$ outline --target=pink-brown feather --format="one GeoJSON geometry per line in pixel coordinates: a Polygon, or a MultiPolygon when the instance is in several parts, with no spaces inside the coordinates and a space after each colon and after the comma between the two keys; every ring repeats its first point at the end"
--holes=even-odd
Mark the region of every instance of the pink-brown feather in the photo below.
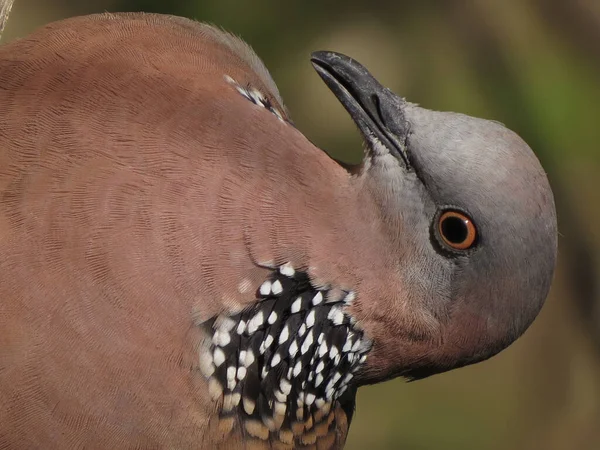
{"type": "MultiPolygon", "coordinates": [[[[0,382],[0,435],[4,445],[38,448],[83,446],[108,448],[141,447],[213,448],[209,423],[216,413],[215,404],[207,397],[205,380],[198,372],[198,349],[204,336],[196,325],[220,312],[241,310],[254,296],[240,293],[240,282],[248,281],[254,293],[269,271],[263,265],[290,263],[306,269],[316,282],[357,290],[360,300],[349,309],[380,342],[393,338],[374,326],[383,316],[406,315],[409,324],[415,322],[402,296],[388,297],[387,283],[399,284],[393,258],[375,212],[355,178],[307,140],[298,130],[241,96],[223,77],[228,75],[241,85],[253,85],[283,112],[278,97],[239,55],[195,23],[144,15],[104,15],[67,20],[45,27],[28,37],[0,48],[0,231],[0,382]],[[370,277],[363,272],[366,267],[378,276],[370,277]]],[[[374,348],[373,359],[385,370],[390,348],[374,348]]],[[[237,433],[223,441],[223,448],[238,448],[244,434],[237,433]]],[[[334,445],[342,446],[348,426],[341,424],[334,445]]]]}

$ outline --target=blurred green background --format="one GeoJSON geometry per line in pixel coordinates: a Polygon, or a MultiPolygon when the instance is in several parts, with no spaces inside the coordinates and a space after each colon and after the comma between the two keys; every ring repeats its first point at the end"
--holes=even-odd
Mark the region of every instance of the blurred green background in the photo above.
{"type": "Polygon", "coordinates": [[[257,51],[271,71],[298,127],[315,143],[337,157],[353,162],[361,157],[361,142],[352,122],[309,65],[310,51],[326,49],[343,52],[361,61],[385,84],[397,93],[428,108],[458,111],[501,121],[524,137],[537,153],[551,178],[558,204],[561,235],[559,271],[550,297],[538,320],[520,340],[493,360],[414,383],[399,380],[361,389],[347,448],[426,450],[433,449],[525,449],[564,450],[600,449],[600,226],[600,149],[600,0],[371,0],[367,2],[331,0],[173,0],[169,2],[156,0],[16,0],[3,38],[5,42],[26,34],[45,23],[70,16],[105,11],[149,11],[181,15],[217,24],[243,37],[257,51]]]}

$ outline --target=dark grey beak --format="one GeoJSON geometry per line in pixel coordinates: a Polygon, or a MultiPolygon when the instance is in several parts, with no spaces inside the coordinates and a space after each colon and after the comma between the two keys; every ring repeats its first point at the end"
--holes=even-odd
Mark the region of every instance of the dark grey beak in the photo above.
{"type": "Polygon", "coordinates": [[[311,54],[311,62],[317,72],[346,109],[357,125],[368,145],[370,150],[376,154],[382,151],[381,146],[398,158],[408,169],[410,165],[405,143],[408,132],[408,128],[404,119],[402,108],[404,100],[394,94],[388,89],[384,87],[358,62],[343,54],[326,51],[318,51],[311,54]]]}

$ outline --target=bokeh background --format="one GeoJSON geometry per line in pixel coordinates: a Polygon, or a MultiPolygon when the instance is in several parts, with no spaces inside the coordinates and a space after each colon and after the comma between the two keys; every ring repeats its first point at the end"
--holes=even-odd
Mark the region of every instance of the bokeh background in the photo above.
{"type": "Polygon", "coordinates": [[[309,65],[310,51],[326,49],[347,53],[365,64],[383,83],[401,95],[430,109],[452,110],[501,121],[524,137],[538,154],[550,176],[558,204],[561,235],[559,271],[550,297],[538,320],[518,342],[490,361],[413,383],[397,380],[359,390],[358,407],[348,440],[347,449],[457,450],[461,449],[600,450],[600,148],[600,0],[372,0],[365,2],[344,0],[16,0],[2,41],[13,40],[48,22],[75,15],[107,11],[147,11],[181,15],[217,24],[239,35],[249,42],[269,67],[298,127],[315,143],[336,157],[355,163],[362,155],[360,139],[351,120],[309,65]]]}

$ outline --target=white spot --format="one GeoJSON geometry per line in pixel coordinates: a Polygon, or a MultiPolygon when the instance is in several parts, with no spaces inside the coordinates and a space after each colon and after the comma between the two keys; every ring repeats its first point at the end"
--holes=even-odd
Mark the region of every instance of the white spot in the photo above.
{"type": "Polygon", "coordinates": [[[209,351],[205,351],[200,354],[199,358],[200,368],[204,376],[208,378],[212,376],[215,370],[215,367],[213,363],[213,357],[209,351]]]}
{"type": "Polygon", "coordinates": [[[268,322],[270,325],[274,324],[277,320],[278,315],[277,314],[275,311],[272,311],[268,318],[268,322]]]}
{"type": "Polygon", "coordinates": [[[272,344],[274,340],[273,336],[270,333],[265,339],[264,341],[265,349],[270,347],[272,344]]]}
{"type": "Polygon", "coordinates": [[[330,379],[327,385],[326,386],[326,391],[333,390],[333,387],[335,383],[334,383],[333,379],[330,379]]]}
{"type": "Polygon", "coordinates": [[[320,304],[323,300],[323,296],[321,292],[320,291],[313,297],[312,302],[312,304],[315,306],[320,304]]]}
{"type": "Polygon", "coordinates": [[[272,108],[272,112],[276,115],[279,120],[283,122],[284,120],[282,115],[278,109],[274,108],[272,108]]]}
{"type": "Polygon", "coordinates": [[[244,365],[245,367],[249,367],[255,360],[255,358],[254,354],[252,350],[248,350],[245,356],[244,365]]]}
{"type": "Polygon", "coordinates": [[[223,411],[231,411],[233,408],[232,399],[232,395],[230,394],[225,394],[223,398],[223,405],[222,407],[223,411]]]}
{"type": "Polygon", "coordinates": [[[306,324],[308,328],[311,328],[315,323],[315,311],[313,310],[311,310],[307,316],[306,320],[306,324]]]}
{"type": "Polygon", "coordinates": [[[245,97],[250,100],[252,100],[250,94],[244,89],[238,86],[236,88],[240,94],[241,94],[245,97]]]}
{"type": "Polygon", "coordinates": [[[274,412],[280,415],[284,415],[286,411],[286,403],[284,402],[275,402],[274,408],[274,412]]]}
{"type": "Polygon", "coordinates": [[[290,367],[287,372],[287,376],[285,376],[289,379],[291,379],[293,371],[293,369],[294,368],[290,367]]]}
{"type": "Polygon", "coordinates": [[[341,385],[338,390],[338,397],[342,395],[345,391],[347,388],[347,386],[345,385],[341,385]]]}
{"type": "Polygon", "coordinates": [[[278,295],[282,293],[283,289],[283,288],[280,281],[278,280],[277,280],[272,283],[271,290],[274,295],[278,295]]]}
{"type": "MultiPolygon", "coordinates": [[[[275,422],[272,417],[262,416],[262,420],[263,424],[267,427],[268,430],[276,430],[277,426],[276,428],[275,422]]],[[[272,402],[269,404],[272,405],[272,402]]]]}
{"type": "Polygon", "coordinates": [[[228,390],[233,391],[235,389],[236,383],[235,379],[231,380],[228,380],[227,385],[228,390]]]}
{"type": "Polygon", "coordinates": [[[324,368],[325,365],[323,361],[320,361],[315,370],[316,373],[320,373],[324,368]]]}
{"type": "Polygon", "coordinates": [[[329,353],[329,357],[332,359],[336,357],[339,353],[339,352],[336,346],[332,346],[330,351],[329,353]]]}
{"type": "Polygon", "coordinates": [[[300,327],[298,332],[300,337],[302,337],[306,332],[306,325],[304,324],[303,323],[300,327]]]}
{"type": "Polygon", "coordinates": [[[352,348],[353,353],[354,352],[357,352],[360,347],[361,343],[361,340],[359,339],[357,339],[352,348]]]}
{"type": "Polygon", "coordinates": [[[289,336],[289,329],[287,324],[283,329],[279,337],[279,344],[283,344],[284,343],[288,340],[289,336]]]}
{"type": "Polygon", "coordinates": [[[288,262],[280,267],[279,270],[281,274],[286,276],[289,277],[293,277],[295,273],[295,271],[291,264],[288,262]]]}
{"type": "Polygon", "coordinates": [[[352,304],[355,298],[355,294],[354,291],[350,291],[345,297],[344,300],[343,300],[346,305],[348,305],[352,304]]]}
{"type": "Polygon", "coordinates": [[[298,350],[298,346],[296,341],[293,341],[290,345],[289,349],[288,350],[289,353],[292,358],[295,357],[296,354],[298,350]]]}
{"type": "Polygon", "coordinates": [[[244,409],[248,415],[252,415],[254,411],[256,404],[254,401],[248,398],[244,397],[243,400],[243,405],[244,409]]]}
{"type": "Polygon", "coordinates": [[[341,359],[341,355],[337,354],[339,355],[337,355],[333,358],[333,362],[335,366],[339,365],[341,359]]]}
{"type": "Polygon", "coordinates": [[[213,356],[215,366],[218,367],[222,365],[224,363],[225,359],[225,354],[222,349],[218,348],[217,347],[214,351],[213,356]]]}
{"type": "Polygon", "coordinates": [[[276,366],[281,362],[281,358],[279,354],[277,352],[273,357],[271,361],[271,367],[275,367],[276,366]]]}
{"type": "Polygon", "coordinates": [[[343,322],[344,317],[343,313],[339,307],[332,307],[328,314],[328,319],[332,321],[335,325],[341,325],[343,322]]]}
{"type": "Polygon", "coordinates": [[[338,372],[336,371],[331,381],[332,384],[338,383],[336,382],[339,381],[342,375],[338,372]]]}
{"type": "Polygon", "coordinates": [[[261,295],[266,296],[270,294],[271,290],[271,282],[267,280],[260,285],[259,291],[261,295]]]}
{"type": "Polygon", "coordinates": [[[213,337],[213,343],[218,346],[223,347],[229,344],[231,340],[230,334],[226,331],[216,331],[213,337]]]}
{"type": "Polygon", "coordinates": [[[301,408],[304,406],[303,395],[301,392],[297,399],[297,405],[300,409],[301,408]]]}
{"type": "Polygon", "coordinates": [[[247,352],[246,350],[241,350],[239,354],[239,358],[238,359],[240,364],[243,364],[245,360],[247,352]]]}
{"type": "Polygon", "coordinates": [[[327,388],[325,394],[326,398],[330,400],[333,398],[334,390],[333,388],[327,388]]]}
{"type": "Polygon", "coordinates": [[[346,384],[346,386],[353,377],[353,374],[351,373],[347,373],[342,382],[342,384],[346,384]]]}
{"type": "Polygon", "coordinates": [[[306,385],[306,381],[303,381],[301,384],[301,388],[304,389],[305,389],[306,385]]]}
{"type": "Polygon", "coordinates": [[[298,297],[294,302],[291,307],[291,313],[297,313],[300,311],[301,307],[301,297],[298,297]]]}
{"type": "Polygon", "coordinates": [[[312,405],[312,404],[315,400],[316,396],[314,394],[310,393],[308,393],[305,398],[305,401],[308,406],[312,405]]]}
{"type": "Polygon", "coordinates": [[[268,370],[266,365],[265,364],[262,368],[261,373],[261,379],[263,379],[264,380],[268,374],[268,370]]]}
{"type": "Polygon", "coordinates": [[[225,81],[231,84],[237,84],[235,80],[230,76],[226,74],[224,76],[225,81]]]}
{"type": "Polygon", "coordinates": [[[285,402],[287,398],[287,395],[282,392],[278,389],[274,389],[274,394],[276,398],[279,402],[285,402]]]}
{"type": "Polygon", "coordinates": [[[301,360],[298,360],[295,365],[293,369],[293,375],[294,377],[298,377],[300,374],[302,369],[301,360]]]}
{"type": "Polygon", "coordinates": [[[349,338],[347,338],[342,349],[342,352],[347,353],[345,352],[350,352],[352,349],[352,340],[349,338]]]}
{"type": "Polygon", "coordinates": [[[321,344],[323,343],[324,339],[325,336],[323,332],[319,335],[318,339],[318,343],[321,344]]]}
{"type": "Polygon", "coordinates": [[[302,345],[301,349],[301,353],[303,354],[307,353],[311,346],[313,342],[313,334],[310,330],[302,345]]]}
{"type": "Polygon", "coordinates": [[[319,409],[323,408],[323,407],[325,404],[325,400],[321,398],[317,398],[319,399],[316,399],[315,404],[319,409]]]}
{"type": "Polygon", "coordinates": [[[246,323],[244,320],[240,320],[236,331],[238,335],[239,335],[243,334],[246,328],[246,323]]]}
{"type": "Polygon", "coordinates": [[[237,393],[232,394],[232,402],[233,406],[237,406],[240,402],[241,398],[241,394],[239,392],[237,393]]]}
{"type": "Polygon", "coordinates": [[[221,346],[225,346],[229,344],[231,341],[231,337],[229,333],[230,332],[222,331],[220,333],[221,340],[220,338],[220,344],[221,346]]]}
{"type": "Polygon", "coordinates": [[[367,357],[366,353],[364,356],[363,354],[360,358],[359,363],[361,364],[365,362],[367,358],[367,357]]]}
{"type": "Polygon", "coordinates": [[[250,96],[251,96],[255,103],[259,104],[263,103],[262,102],[265,98],[259,91],[253,88],[249,92],[250,96]]]}
{"type": "Polygon", "coordinates": [[[228,381],[232,381],[235,380],[236,374],[236,367],[232,366],[231,366],[227,368],[227,379],[228,381]]]}
{"type": "Polygon", "coordinates": [[[248,322],[247,331],[250,335],[257,331],[258,328],[263,324],[264,320],[264,316],[262,311],[260,311],[248,322]]]}
{"type": "Polygon", "coordinates": [[[229,332],[233,329],[235,325],[235,321],[228,317],[224,316],[219,316],[217,320],[216,319],[215,324],[221,332],[229,332]]]}
{"type": "Polygon", "coordinates": [[[290,382],[288,380],[284,379],[282,379],[280,383],[280,388],[281,390],[286,396],[290,394],[292,386],[290,382]]]}
{"type": "Polygon", "coordinates": [[[322,357],[327,353],[328,349],[327,343],[324,341],[322,341],[320,347],[319,346],[319,351],[318,353],[319,357],[322,357]]]}
{"type": "Polygon", "coordinates": [[[322,374],[319,373],[316,377],[315,383],[315,387],[317,387],[322,383],[324,379],[322,374]]]}
{"type": "Polygon", "coordinates": [[[309,382],[313,380],[313,376],[314,376],[313,372],[310,372],[307,379],[308,379],[309,382]]]}
{"type": "Polygon", "coordinates": [[[247,371],[247,370],[244,366],[240,366],[237,370],[237,379],[241,381],[242,380],[245,378],[247,371]]]}
{"type": "Polygon", "coordinates": [[[353,353],[348,353],[348,361],[352,364],[354,362],[355,358],[355,354],[353,353]]]}

